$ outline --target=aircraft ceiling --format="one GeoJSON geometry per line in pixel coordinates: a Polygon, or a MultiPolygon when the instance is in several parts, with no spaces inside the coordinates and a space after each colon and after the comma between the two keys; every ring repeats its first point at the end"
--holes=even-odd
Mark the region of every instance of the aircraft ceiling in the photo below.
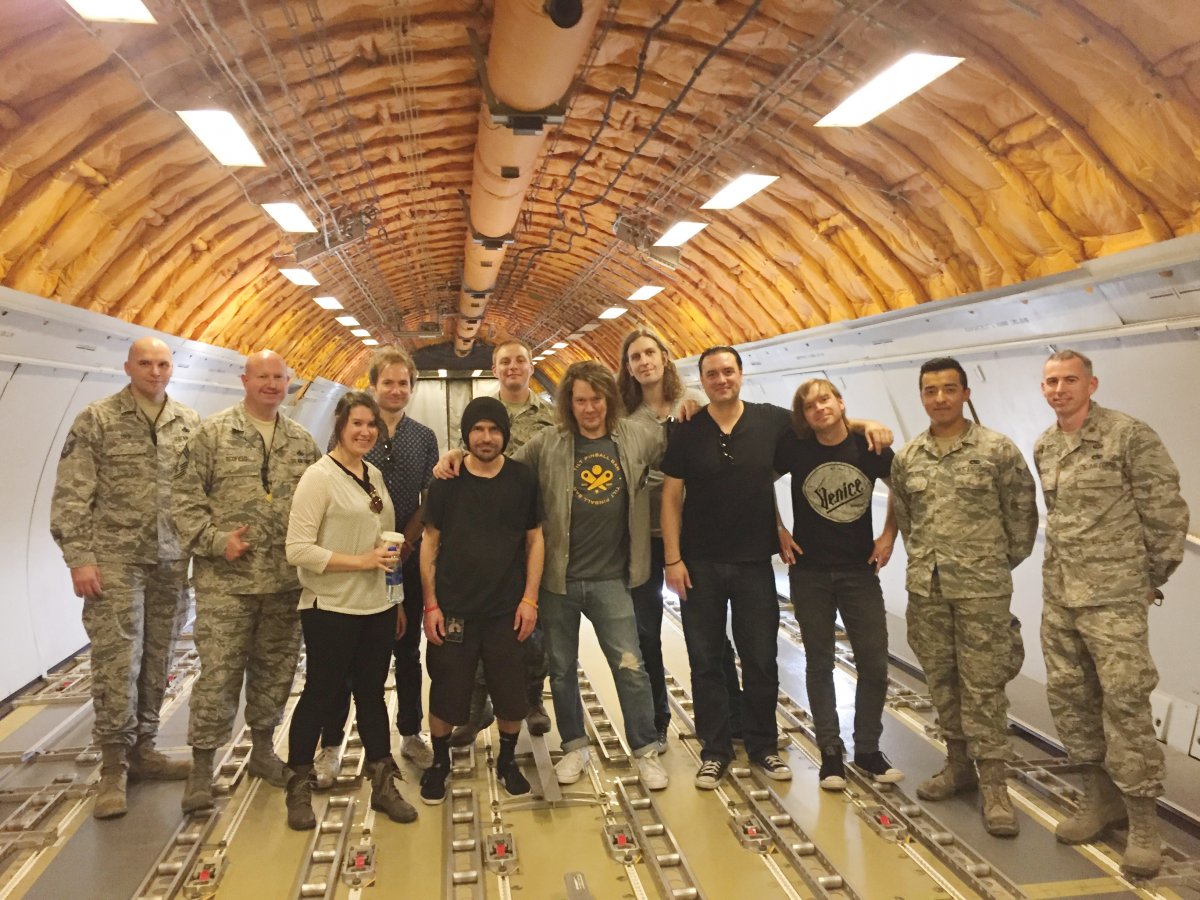
{"type": "MultiPolygon", "coordinates": [[[[554,378],[566,363],[589,355],[615,361],[621,338],[636,320],[658,328],[679,355],[1020,282],[1073,268],[1083,261],[1200,230],[1200,16],[1191,0],[890,0],[583,0],[596,24],[583,44],[564,124],[550,126],[482,318],[482,339],[515,333],[540,348],[565,338],[613,304],[632,311],[585,334],[541,367],[554,378]],[[908,50],[964,56],[965,63],[865,127],[820,129],[813,124],[856,86],[908,50]],[[629,243],[687,217],[710,225],[683,247],[679,268],[668,270],[629,243]],[[742,206],[724,212],[698,209],[721,185],[750,166],[781,178],[742,206]],[[650,301],[623,302],[629,292],[649,282],[666,288],[650,301]]],[[[0,0],[0,284],[236,351],[277,348],[307,377],[360,379],[370,350],[310,298],[331,293],[382,343],[427,344],[456,334],[482,93],[467,32],[472,28],[485,55],[498,7],[542,8],[532,0],[171,0],[147,2],[159,25],[87,23],[60,0],[0,0]],[[321,287],[298,288],[278,273],[308,236],[287,235],[256,204],[295,200],[321,225],[359,221],[366,233],[307,260],[321,287]],[[224,167],[192,136],[174,110],[227,108],[242,122],[267,166],[224,167]]],[[[535,88],[541,74],[517,73],[535,88]]]]}

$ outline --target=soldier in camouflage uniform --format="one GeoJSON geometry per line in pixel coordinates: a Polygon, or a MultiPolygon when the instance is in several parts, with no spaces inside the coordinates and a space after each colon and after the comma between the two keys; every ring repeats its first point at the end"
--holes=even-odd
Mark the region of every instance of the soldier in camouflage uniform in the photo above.
{"type": "Polygon", "coordinates": [[[98,818],[114,818],[126,813],[126,782],[128,778],[180,779],[188,776],[188,762],[169,760],[154,748],[173,647],[187,613],[187,554],[169,517],[173,473],[181,451],[199,421],[197,413],[165,395],[174,365],[169,347],[157,338],[141,338],[131,345],[125,367],[131,383],[118,393],[88,405],[76,418],[62,450],[51,507],[51,531],[70,569],[75,595],[84,598],[83,623],[92,645],[93,735],[102,752],[102,769],[94,815],[98,818]]]}
{"type": "Polygon", "coordinates": [[[322,455],[310,433],[278,411],[287,394],[289,375],[284,359],[269,350],[250,355],[243,374],[244,402],[204,420],[188,444],[175,474],[174,515],[179,531],[194,553],[196,596],[195,640],[202,668],[192,693],[189,741],[193,748],[193,768],[181,803],[185,813],[213,806],[212,779],[215,751],[230,739],[243,681],[246,685],[246,719],[252,731],[253,745],[247,771],[281,788],[287,784],[284,766],[273,750],[273,731],[280,721],[295,673],[300,641],[298,603],[300,588],[296,569],[286,562],[285,541],[293,491],[303,472],[322,455]]]}
{"type": "Polygon", "coordinates": [[[1031,473],[1016,445],[1005,436],[968,421],[962,413],[970,394],[965,371],[956,360],[945,358],[926,361],[919,375],[922,402],[930,418],[930,427],[898,452],[892,466],[892,488],[896,517],[907,550],[908,640],[924,670],[946,742],[948,758],[944,769],[918,786],[919,798],[938,801],[981,785],[984,826],[994,836],[1015,836],[1019,825],[1006,788],[1006,762],[1013,755],[1007,735],[1007,698],[1003,689],[1019,667],[1019,629],[1010,612],[1012,570],[1031,553],[1037,530],[1036,491],[1031,473]]]}
{"type": "MultiPolygon", "coordinates": [[[[556,423],[554,408],[529,387],[533,371],[530,348],[520,339],[510,339],[496,345],[493,351],[493,373],[500,383],[496,397],[503,402],[510,418],[510,437],[503,454],[510,456],[541,430],[556,423]]],[[[531,734],[544,735],[549,731],[551,723],[544,705],[543,688],[548,671],[542,630],[540,624],[525,643],[529,680],[528,684],[530,711],[526,721],[531,734]]],[[[451,737],[451,745],[464,746],[473,743],[478,732],[494,720],[481,665],[476,671],[476,682],[467,723],[454,727],[451,737]]]]}
{"type": "Polygon", "coordinates": [[[1098,385],[1089,358],[1068,349],[1051,355],[1045,364],[1041,390],[1058,419],[1035,444],[1035,458],[1047,506],[1042,635],[1049,703],[1056,727],[1072,762],[1083,766],[1084,791],[1076,815],[1059,823],[1055,836],[1070,845],[1094,840],[1110,825],[1129,818],[1130,832],[1122,867],[1131,875],[1149,877],[1162,865],[1154,799],[1161,794],[1165,760],[1154,733],[1149,699],[1159,677],[1148,647],[1148,605],[1182,560],[1189,519],[1188,507],[1180,495],[1178,470],[1155,432],[1143,422],[1090,401],[1098,385]]]}

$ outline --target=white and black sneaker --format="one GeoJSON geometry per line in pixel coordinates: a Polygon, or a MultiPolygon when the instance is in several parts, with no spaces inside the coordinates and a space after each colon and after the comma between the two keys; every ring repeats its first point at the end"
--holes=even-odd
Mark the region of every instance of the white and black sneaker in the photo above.
{"type": "Polygon", "coordinates": [[[698,788],[704,790],[712,790],[718,787],[729,766],[729,762],[720,760],[708,760],[703,762],[694,779],[694,785],[698,788]]]}
{"type": "Polygon", "coordinates": [[[856,768],[871,776],[876,783],[897,783],[905,778],[901,771],[893,767],[884,754],[877,750],[866,753],[855,753],[854,764],[856,768]]]}
{"type": "Polygon", "coordinates": [[[789,766],[776,754],[769,754],[759,759],[752,760],[752,765],[758,768],[768,778],[778,781],[787,781],[792,779],[792,772],[789,766]]]}
{"type": "Polygon", "coordinates": [[[819,774],[819,784],[821,789],[829,791],[844,791],[847,785],[843,760],[843,754],[840,748],[821,752],[821,764],[819,774]]]}

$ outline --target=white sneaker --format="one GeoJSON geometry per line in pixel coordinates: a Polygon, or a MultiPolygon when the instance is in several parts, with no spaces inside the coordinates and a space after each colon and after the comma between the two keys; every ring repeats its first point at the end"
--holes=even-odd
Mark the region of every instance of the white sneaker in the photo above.
{"type": "Polygon", "coordinates": [[[433,763],[433,753],[431,748],[422,738],[419,734],[402,736],[401,745],[401,756],[410,761],[418,768],[423,770],[429,768],[433,763]]]}
{"type": "Polygon", "coordinates": [[[654,791],[663,790],[668,786],[669,780],[668,774],[661,764],[658,751],[654,749],[637,759],[637,766],[642,783],[648,789],[654,791]]]}
{"type": "Polygon", "coordinates": [[[578,781],[586,768],[590,759],[590,751],[586,748],[578,748],[564,754],[555,767],[556,776],[559,784],[572,784],[578,781]]]}
{"type": "Polygon", "coordinates": [[[314,772],[317,788],[322,789],[328,789],[334,784],[340,771],[342,751],[340,745],[332,747],[322,747],[314,760],[314,772]]]}

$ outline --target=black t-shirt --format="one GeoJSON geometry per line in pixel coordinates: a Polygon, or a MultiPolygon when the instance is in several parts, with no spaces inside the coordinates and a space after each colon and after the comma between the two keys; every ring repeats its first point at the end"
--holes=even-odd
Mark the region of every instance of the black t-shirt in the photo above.
{"type": "Polygon", "coordinates": [[[431,481],[423,511],[423,520],[440,530],[440,544],[435,574],[437,600],[447,616],[482,618],[514,613],[524,593],[526,574],[526,532],[536,527],[544,517],[536,475],[527,465],[509,459],[492,479],[472,475],[464,464],[457,479],[431,481]]]}
{"type": "Polygon", "coordinates": [[[865,436],[853,433],[837,445],[827,446],[812,438],[800,439],[790,430],[779,441],[775,464],[778,471],[792,475],[793,538],[803,551],[795,563],[800,566],[847,566],[866,565],[873,548],[874,536],[871,507],[874,480],[888,478],[894,454],[890,447],[878,455],[869,450],[865,436]]]}
{"type": "Polygon", "coordinates": [[[779,551],[775,514],[774,481],[776,477],[774,458],[779,437],[791,428],[789,411],[773,405],[745,402],[743,412],[730,434],[724,436],[705,406],[690,421],[674,426],[662,466],[663,474],[684,480],[686,486],[680,547],[684,556],[712,562],[764,562],[779,551]]]}
{"type": "Polygon", "coordinates": [[[572,499],[567,579],[572,580],[598,580],[624,578],[628,571],[628,489],[614,440],[608,434],[593,440],[577,434],[574,439],[575,454],[572,487],[572,499]]]}

